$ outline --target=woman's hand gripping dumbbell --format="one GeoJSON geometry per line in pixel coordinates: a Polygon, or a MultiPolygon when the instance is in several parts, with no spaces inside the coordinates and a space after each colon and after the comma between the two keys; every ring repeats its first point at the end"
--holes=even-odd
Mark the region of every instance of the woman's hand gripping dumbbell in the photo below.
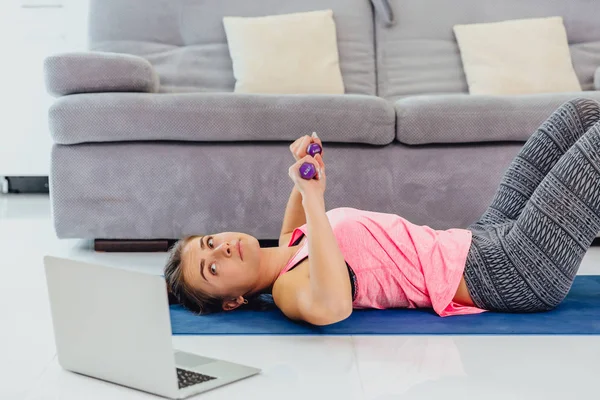
{"type": "Polygon", "coordinates": [[[304,195],[310,189],[311,192],[319,192],[323,195],[325,188],[325,168],[322,156],[323,152],[322,143],[315,132],[310,136],[306,135],[298,139],[290,145],[290,149],[296,161],[289,169],[289,174],[298,189],[304,195]]]}

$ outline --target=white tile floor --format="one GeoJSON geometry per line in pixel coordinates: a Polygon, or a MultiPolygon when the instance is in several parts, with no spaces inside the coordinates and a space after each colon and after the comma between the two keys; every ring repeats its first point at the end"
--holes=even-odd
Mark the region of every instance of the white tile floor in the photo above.
{"type": "MultiPolygon", "coordinates": [[[[368,336],[340,337],[292,336],[174,336],[174,345],[181,349],[263,368],[263,374],[207,393],[197,398],[216,399],[414,399],[565,399],[595,399],[600,395],[600,336],[368,336]]],[[[109,265],[160,272],[166,253],[122,254],[94,253],[88,241],[56,239],[52,226],[49,202],[47,196],[0,195],[0,354],[0,399],[59,399],[69,400],[92,399],[150,399],[154,396],[64,371],[57,362],[41,257],[47,254],[90,260],[109,265]]],[[[580,274],[600,274],[600,248],[592,248],[585,258],[580,274]]]]}

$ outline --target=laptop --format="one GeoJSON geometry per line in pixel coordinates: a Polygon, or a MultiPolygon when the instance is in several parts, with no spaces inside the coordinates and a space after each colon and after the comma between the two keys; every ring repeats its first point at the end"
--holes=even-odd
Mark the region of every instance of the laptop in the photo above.
{"type": "Polygon", "coordinates": [[[131,271],[62,258],[45,256],[44,262],[59,365],[66,370],[169,398],[179,399],[210,390],[259,373],[260,369],[206,357],[173,349],[171,327],[166,283],[163,276],[131,271]]]}

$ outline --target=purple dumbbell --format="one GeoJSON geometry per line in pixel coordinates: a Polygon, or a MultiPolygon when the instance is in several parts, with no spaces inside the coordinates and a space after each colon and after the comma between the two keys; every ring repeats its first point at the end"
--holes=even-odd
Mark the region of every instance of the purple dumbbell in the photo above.
{"type": "Polygon", "coordinates": [[[311,155],[313,158],[316,154],[320,154],[322,151],[322,150],[321,146],[317,143],[311,143],[307,148],[307,154],[311,155]]]}
{"type": "Polygon", "coordinates": [[[300,172],[300,176],[304,179],[310,180],[311,179],[315,177],[317,172],[315,167],[310,163],[306,162],[301,165],[299,170],[300,172]]]}
{"type": "MultiPolygon", "coordinates": [[[[307,180],[315,178],[317,172],[315,167],[312,163],[304,162],[300,167],[299,171],[302,178],[307,180]]],[[[307,148],[307,153],[313,157],[317,154],[319,154],[323,151],[320,145],[316,143],[311,143],[307,148]]]]}

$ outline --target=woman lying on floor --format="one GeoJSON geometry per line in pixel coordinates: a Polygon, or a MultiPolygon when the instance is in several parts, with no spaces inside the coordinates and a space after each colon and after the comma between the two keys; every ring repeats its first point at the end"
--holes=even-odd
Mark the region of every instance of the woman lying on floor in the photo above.
{"type": "Polygon", "coordinates": [[[295,185],[287,206],[279,247],[261,248],[256,238],[243,233],[231,232],[183,238],[172,247],[165,273],[168,288],[181,304],[195,312],[231,311],[256,299],[259,294],[271,293],[275,303],[289,318],[317,325],[327,325],[343,320],[358,308],[432,308],[441,316],[487,312],[539,312],[553,309],[564,299],[570,289],[583,257],[600,229],[600,103],[586,99],[578,99],[562,105],[529,139],[507,170],[490,206],[479,220],[466,229],[434,230],[427,226],[417,226],[397,215],[346,208],[325,210],[324,195],[326,184],[325,164],[319,153],[313,158],[304,151],[311,141],[322,144],[318,137],[302,137],[289,146],[297,162],[288,171],[295,185]],[[317,179],[300,179],[299,166],[306,161],[319,165],[317,179]]]}

